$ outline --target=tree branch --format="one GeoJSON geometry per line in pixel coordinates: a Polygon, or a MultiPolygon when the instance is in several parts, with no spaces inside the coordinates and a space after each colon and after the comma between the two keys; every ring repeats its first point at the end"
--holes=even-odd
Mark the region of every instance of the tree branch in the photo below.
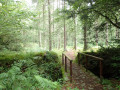
{"type": "Polygon", "coordinates": [[[118,22],[114,23],[108,16],[104,15],[100,12],[96,10],[92,10],[103,17],[107,20],[114,26],[120,29],[120,25],[118,25],[118,22]]]}

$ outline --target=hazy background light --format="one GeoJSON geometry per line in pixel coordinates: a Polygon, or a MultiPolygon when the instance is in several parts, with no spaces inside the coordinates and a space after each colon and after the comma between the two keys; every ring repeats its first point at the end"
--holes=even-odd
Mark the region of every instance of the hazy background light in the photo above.
{"type": "MultiPolygon", "coordinates": [[[[29,8],[30,10],[33,10],[36,9],[36,6],[37,6],[37,0],[14,0],[14,1],[20,1],[20,2],[24,2],[28,6],[24,8],[29,8]]],[[[62,9],[63,6],[64,4],[64,2],[61,0],[59,2],[57,0],[54,0],[54,2],[51,2],[51,7],[53,7],[54,4],[54,10],[56,10],[57,9],[57,6],[59,9],[62,9]],[[55,3],[53,4],[53,3],[55,3]]],[[[71,7],[67,6],[67,9],[69,9],[71,7]]],[[[45,2],[46,3],[46,5],[49,3],[47,1],[45,2]]],[[[67,2],[66,3],[68,5],[67,2]]]]}
{"type": "Polygon", "coordinates": [[[0,3],[0,7],[2,7],[2,3],[0,3]]]}
{"type": "Polygon", "coordinates": [[[34,5],[34,7],[38,4],[36,3],[32,3],[32,0],[13,0],[16,1],[24,2],[27,6],[28,8],[32,8],[34,5]]]}

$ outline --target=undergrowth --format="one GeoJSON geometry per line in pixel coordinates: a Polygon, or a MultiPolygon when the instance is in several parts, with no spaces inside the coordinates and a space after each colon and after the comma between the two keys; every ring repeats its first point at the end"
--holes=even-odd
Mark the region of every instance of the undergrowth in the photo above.
{"type": "Polygon", "coordinates": [[[51,51],[52,52],[47,51],[43,51],[43,52],[32,53],[28,53],[24,54],[21,53],[17,54],[19,53],[12,54],[14,53],[8,54],[1,54],[0,56],[1,58],[0,63],[1,64],[0,67],[1,72],[0,77],[0,89],[15,90],[29,90],[27,89],[33,90],[37,89],[42,90],[60,90],[60,84],[58,83],[62,83],[63,79],[63,75],[61,67],[61,64],[59,63],[59,59],[56,53],[51,51]],[[11,63],[7,62],[9,61],[13,61],[11,63]],[[8,63],[9,64],[9,68],[5,68],[8,67],[8,63]],[[1,57],[2,56],[4,57],[4,59],[1,57]],[[6,58],[8,59],[5,59],[6,58]],[[3,63],[4,62],[6,63],[3,63]]]}

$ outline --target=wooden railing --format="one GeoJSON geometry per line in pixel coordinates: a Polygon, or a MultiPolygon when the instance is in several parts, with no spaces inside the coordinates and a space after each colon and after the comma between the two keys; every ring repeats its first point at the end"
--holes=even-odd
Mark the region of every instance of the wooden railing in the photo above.
{"type": "MultiPolygon", "coordinates": [[[[102,74],[103,70],[103,66],[102,63],[103,59],[95,56],[83,53],[78,52],[78,63],[80,66],[80,60],[81,62],[80,58],[80,54],[82,54],[84,57],[86,64],[85,63],[86,69],[87,70],[88,59],[87,58],[89,57],[94,58],[94,59],[99,61],[100,69],[100,80],[102,83],[102,78],[103,78],[102,74]]],[[[70,81],[72,84],[72,62],[73,60],[68,56],[64,53],[62,53],[62,65],[65,66],[65,72],[67,72],[67,61],[71,62],[70,63],[70,81]]]]}
{"type": "Polygon", "coordinates": [[[72,84],[72,62],[73,60],[64,53],[62,53],[62,64],[65,65],[65,72],[67,72],[67,61],[71,62],[70,63],[70,81],[72,84]]]}
{"type": "Polygon", "coordinates": [[[100,80],[102,83],[103,73],[103,58],[101,58],[91,55],[83,53],[78,52],[78,64],[80,65],[81,64],[80,55],[81,53],[83,55],[86,63],[85,62],[86,70],[87,70],[88,63],[88,59],[86,58],[90,57],[93,58],[98,61],[99,61],[99,65],[100,69],[99,70],[100,80]]]}

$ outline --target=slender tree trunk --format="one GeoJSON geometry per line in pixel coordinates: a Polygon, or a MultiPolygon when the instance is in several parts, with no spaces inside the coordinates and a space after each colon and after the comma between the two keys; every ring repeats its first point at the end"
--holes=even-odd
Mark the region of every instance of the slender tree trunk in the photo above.
{"type": "Polygon", "coordinates": [[[118,29],[118,38],[120,38],[120,29],[118,29]]]}
{"type": "Polygon", "coordinates": [[[118,28],[116,28],[116,38],[117,40],[120,36],[119,33],[120,33],[118,28]]]}
{"type": "Polygon", "coordinates": [[[106,26],[106,44],[108,47],[108,23],[106,26]]]}
{"type": "Polygon", "coordinates": [[[84,51],[88,50],[87,49],[87,28],[84,24],[84,51]]]}
{"type": "MultiPolygon", "coordinates": [[[[39,47],[41,47],[41,33],[39,29],[38,32],[38,37],[39,43],[39,47]]],[[[38,27],[40,27],[40,12],[39,14],[39,18],[38,27]]]]}
{"type": "MultiPolygon", "coordinates": [[[[21,31],[23,31],[22,36],[23,34],[23,37],[24,41],[28,40],[26,38],[26,30],[25,29],[21,31]]],[[[26,45],[26,43],[23,43],[23,47],[27,46],[26,45]]],[[[31,40],[34,41],[34,39],[31,40]]],[[[33,31],[34,31],[34,30],[33,29],[33,31]]]]}
{"type": "MultiPolygon", "coordinates": [[[[65,19],[65,13],[64,15],[64,51],[66,51],[66,27],[65,22],[66,24],[65,19]]],[[[65,9],[65,0],[64,1],[64,11],[65,9]]]]}
{"type": "Polygon", "coordinates": [[[58,45],[58,49],[60,49],[61,42],[61,38],[59,34],[59,41],[58,39],[59,44],[58,45]]]}
{"type": "Polygon", "coordinates": [[[58,4],[59,4],[58,0],[57,1],[57,10],[58,8],[58,4]]]}
{"type": "Polygon", "coordinates": [[[41,47],[41,33],[39,29],[38,32],[38,37],[39,43],[39,47],[41,47]]]}
{"type": "Polygon", "coordinates": [[[48,0],[48,13],[49,21],[48,19],[49,23],[49,51],[53,50],[52,49],[51,36],[51,17],[50,4],[50,0],[48,0]]]}
{"type": "MultiPolygon", "coordinates": [[[[43,31],[45,30],[45,2],[44,0],[43,7],[43,31]]],[[[44,38],[43,42],[43,46],[45,50],[46,46],[46,32],[43,32],[43,37],[44,37],[43,40],[44,38]]]]}
{"type": "Polygon", "coordinates": [[[60,7],[61,3],[60,5],[60,0],[59,1],[59,9],[60,7]]]}
{"type": "MultiPolygon", "coordinates": [[[[55,29],[54,22],[54,14],[53,17],[53,45],[52,43],[53,47],[55,47],[55,43],[54,36],[55,36],[54,33],[54,27],[55,29]]],[[[53,13],[54,11],[54,0],[53,1],[53,13]]]]}
{"type": "Polygon", "coordinates": [[[95,30],[96,34],[96,46],[98,46],[98,32],[99,31],[95,30]]]}
{"type": "Polygon", "coordinates": [[[74,48],[76,51],[77,46],[76,48],[76,24],[77,26],[76,21],[76,14],[74,17],[74,34],[75,32],[74,37],[74,48]]]}

